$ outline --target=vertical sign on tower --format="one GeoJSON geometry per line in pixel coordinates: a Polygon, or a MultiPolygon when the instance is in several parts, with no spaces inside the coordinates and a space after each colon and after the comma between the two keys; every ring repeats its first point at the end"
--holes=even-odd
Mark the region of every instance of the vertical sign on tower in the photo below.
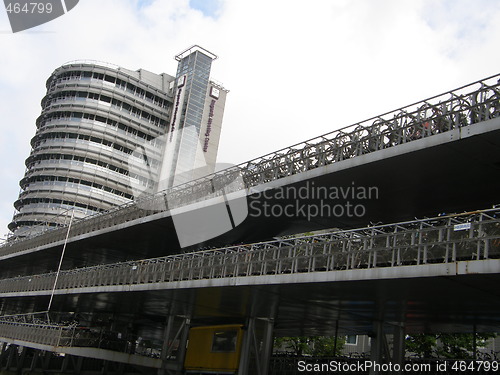
{"type": "Polygon", "coordinates": [[[177,87],[175,97],[175,102],[172,114],[172,117],[169,131],[170,135],[169,137],[169,141],[172,142],[174,133],[178,129],[180,122],[182,108],[182,104],[184,100],[185,93],[184,86],[186,82],[186,75],[182,75],[177,81],[177,87]]]}

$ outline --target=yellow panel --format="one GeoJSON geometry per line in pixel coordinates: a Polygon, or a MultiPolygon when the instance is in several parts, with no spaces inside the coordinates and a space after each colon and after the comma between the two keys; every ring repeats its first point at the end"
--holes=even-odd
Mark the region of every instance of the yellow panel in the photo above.
{"type": "Polygon", "coordinates": [[[188,346],[186,354],[185,365],[185,370],[195,370],[224,371],[233,372],[238,370],[243,332],[242,325],[221,325],[217,326],[195,327],[190,329],[188,346]],[[217,337],[214,348],[214,335],[217,335],[217,337]],[[235,349],[227,352],[228,348],[235,349]],[[236,336],[233,340],[233,331],[236,336]]]}

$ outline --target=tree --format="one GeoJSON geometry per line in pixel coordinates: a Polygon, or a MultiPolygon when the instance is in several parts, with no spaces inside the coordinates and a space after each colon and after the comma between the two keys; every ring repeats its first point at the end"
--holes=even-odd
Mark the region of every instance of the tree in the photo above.
{"type": "Polygon", "coordinates": [[[310,350],[310,354],[314,356],[336,356],[340,355],[343,348],[345,344],[345,336],[337,337],[337,341],[335,344],[335,337],[325,336],[317,336],[312,338],[312,344],[310,350]]]}
{"type": "Polygon", "coordinates": [[[274,339],[274,346],[275,350],[284,347],[288,353],[290,350],[294,355],[301,356],[307,353],[308,349],[308,337],[281,337],[274,339]]]}
{"type": "MultiPolygon", "coordinates": [[[[437,337],[441,345],[435,350],[439,358],[461,359],[472,359],[474,356],[474,334],[441,334],[437,337]]],[[[480,347],[485,345],[488,339],[495,337],[495,334],[481,333],[476,333],[476,347],[480,347]]]]}
{"type": "MultiPolygon", "coordinates": [[[[414,353],[421,358],[430,358],[435,357],[439,358],[462,359],[472,359],[474,355],[474,334],[417,334],[406,337],[406,351],[414,353]]],[[[476,333],[476,347],[480,347],[485,345],[488,339],[496,337],[496,334],[486,333],[476,333]]]]}
{"type": "Polygon", "coordinates": [[[423,358],[429,358],[433,357],[433,350],[436,346],[437,340],[435,335],[419,334],[414,335],[406,337],[406,351],[408,352],[415,353],[418,357],[423,358]]]}

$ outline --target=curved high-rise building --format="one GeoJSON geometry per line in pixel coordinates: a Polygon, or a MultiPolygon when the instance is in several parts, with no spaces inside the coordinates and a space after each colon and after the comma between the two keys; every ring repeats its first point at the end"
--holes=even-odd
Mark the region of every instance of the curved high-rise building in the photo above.
{"type": "MultiPolygon", "coordinates": [[[[141,69],[133,71],[103,63],[81,61],[66,64],[55,70],[47,81],[47,92],[41,103],[42,111],[36,122],[36,135],[31,139],[32,150],[26,161],[26,173],[20,183],[21,193],[14,205],[17,210],[8,228],[17,236],[23,236],[38,232],[46,227],[63,225],[68,222],[68,211],[74,212],[74,218],[80,218],[130,202],[136,192],[153,192],[158,185],[159,175],[165,152],[165,139],[171,125],[178,79],[165,73],[158,75],[141,69]]],[[[198,129],[200,139],[204,139],[203,129],[198,129]]],[[[180,155],[180,158],[192,159],[191,155],[180,155]]],[[[217,141],[211,152],[218,147],[218,132],[217,141]]],[[[213,111],[208,105],[206,112],[213,111]]]]}
{"type": "MultiPolygon", "coordinates": [[[[141,170],[141,159],[135,169],[130,154],[138,147],[147,147],[151,140],[165,133],[168,125],[172,100],[167,88],[174,78],[165,74],[158,75],[142,70],[135,72],[105,64],[81,62],[73,62],[56,69],[47,81],[47,95],[41,100],[42,112],[36,122],[36,135],[31,139],[32,151],[26,161],[26,173],[20,184],[22,191],[14,205],[17,211],[8,229],[20,234],[40,223],[51,226],[62,224],[67,220],[64,212],[74,208],[76,219],[129,202],[133,198],[131,182],[144,185],[152,184],[148,171],[141,170]]],[[[159,154],[156,160],[150,159],[150,163],[161,163],[161,148],[148,154],[159,154]]]]}

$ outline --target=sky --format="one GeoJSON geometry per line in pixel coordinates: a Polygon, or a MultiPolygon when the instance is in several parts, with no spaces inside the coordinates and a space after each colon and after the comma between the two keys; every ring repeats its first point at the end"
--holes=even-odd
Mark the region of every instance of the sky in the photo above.
{"type": "Polygon", "coordinates": [[[500,2],[493,0],[87,0],[80,0],[79,4],[65,15],[32,29],[13,34],[5,10],[0,8],[0,177],[0,238],[5,235],[14,211],[13,204],[19,193],[19,181],[24,175],[24,161],[30,153],[30,140],[35,133],[35,121],[41,112],[40,102],[46,91],[45,82],[54,69],[69,61],[83,59],[110,62],[132,70],[141,68],[154,72],[175,75],[177,63],[173,56],[197,43],[220,57],[213,63],[211,76],[230,90],[226,104],[218,158],[219,162],[237,164],[469,83],[500,72],[500,2]]]}

